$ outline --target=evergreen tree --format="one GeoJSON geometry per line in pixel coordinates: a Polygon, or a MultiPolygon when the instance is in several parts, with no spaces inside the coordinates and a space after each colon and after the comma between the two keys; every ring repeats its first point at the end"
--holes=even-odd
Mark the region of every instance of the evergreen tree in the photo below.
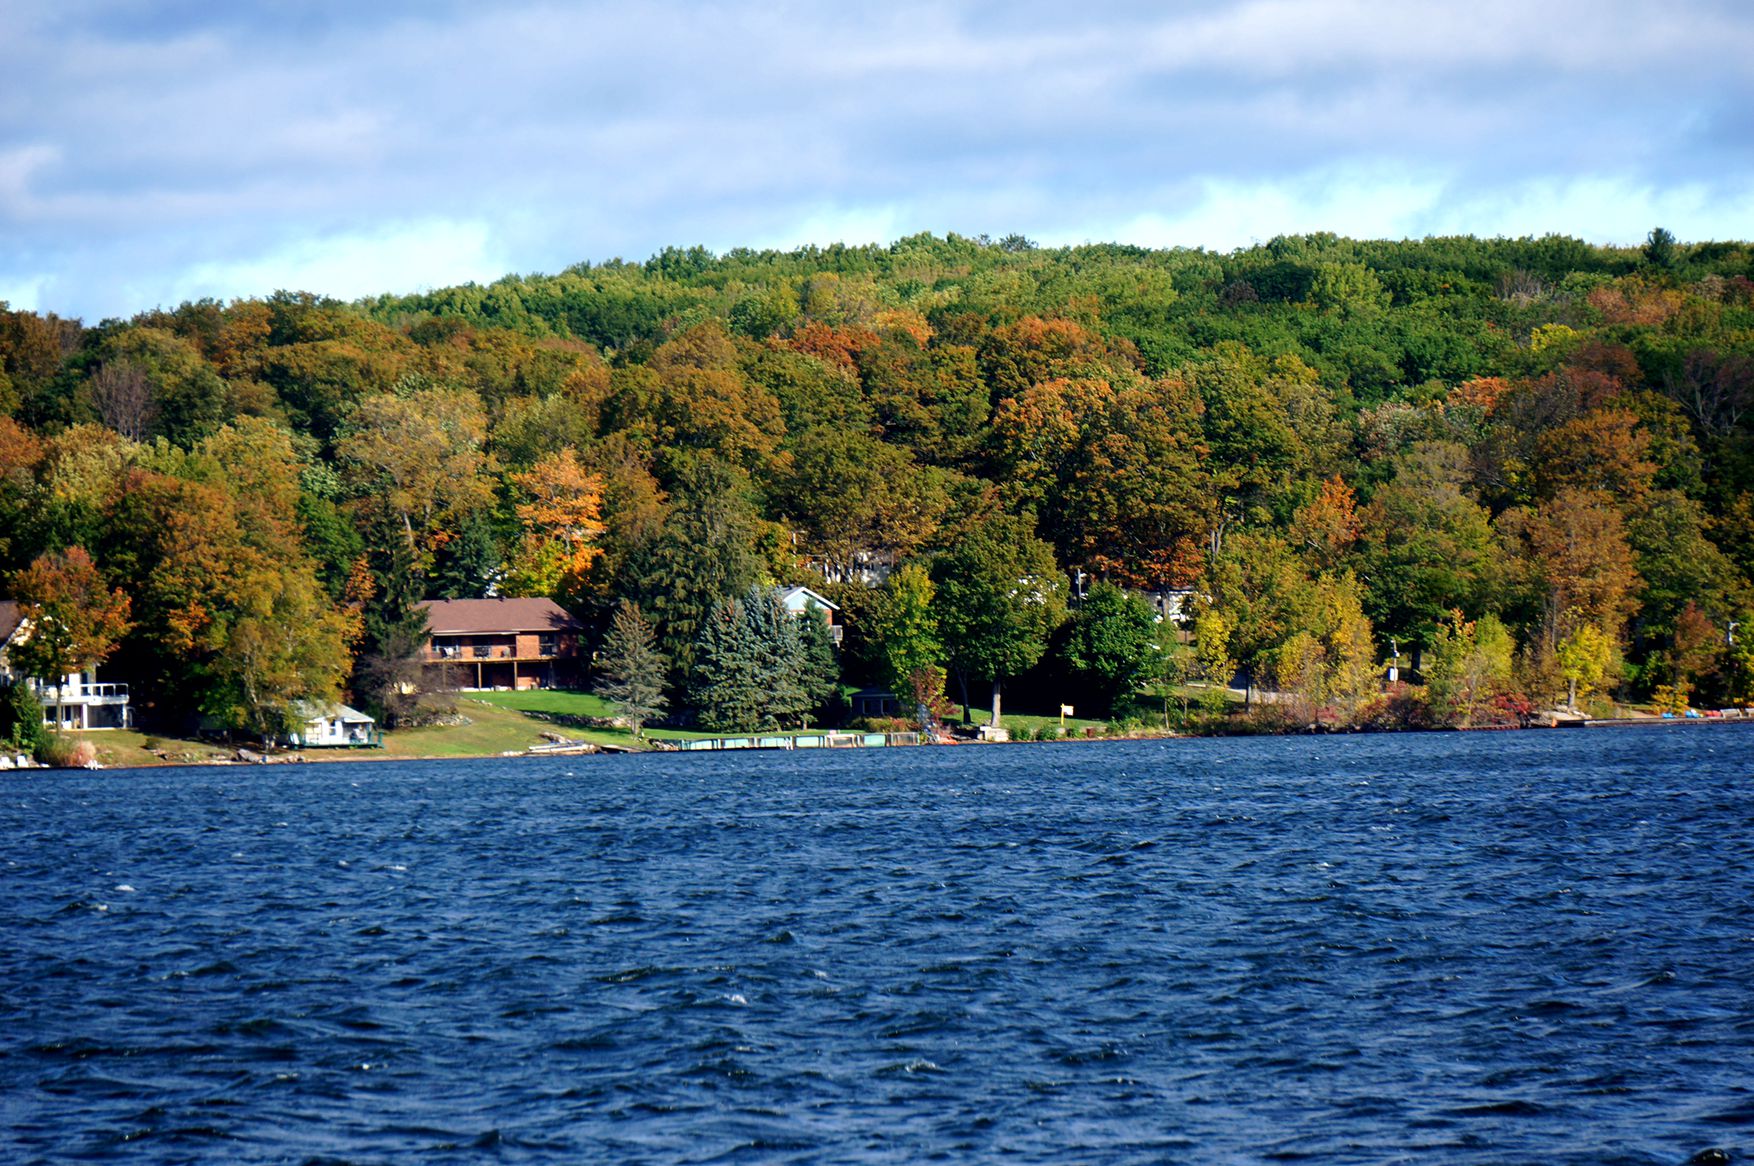
{"type": "Polygon", "coordinates": [[[500,549],[491,524],[485,515],[473,514],[462,520],[455,531],[438,546],[423,598],[455,599],[484,597],[499,576],[501,561],[500,549]]]}
{"type": "Polygon", "coordinates": [[[623,599],[616,610],[598,664],[600,679],[595,691],[613,706],[617,719],[628,725],[635,737],[640,736],[644,724],[660,716],[668,705],[663,689],[668,664],[656,647],[655,631],[636,605],[623,599]]]}
{"type": "Polygon", "coordinates": [[[798,620],[798,632],[801,644],[802,667],[801,680],[809,708],[822,715],[839,703],[841,695],[838,653],[826,614],[812,601],[798,620]]]}
{"type": "Polygon", "coordinates": [[[819,614],[806,612],[802,620],[784,609],[776,589],[755,587],[741,599],[722,602],[712,612],[696,643],[692,701],[704,727],[720,731],[741,732],[769,731],[801,725],[807,713],[820,704],[838,680],[829,641],[826,658],[819,646],[813,653],[808,641],[819,632],[829,640],[819,614]]]}
{"type": "Polygon", "coordinates": [[[694,646],[693,679],[690,698],[703,728],[726,732],[755,732],[767,726],[767,698],[760,660],[760,650],[741,600],[725,599],[716,604],[708,614],[694,646]]]}
{"type": "Polygon", "coordinates": [[[676,488],[676,503],[663,532],[633,552],[624,573],[626,595],[639,603],[658,625],[659,645],[679,677],[690,677],[696,644],[709,616],[722,601],[738,597],[759,580],[762,565],[754,549],[759,524],[744,475],[720,462],[700,461],[685,467],[676,488]]]}
{"type": "Polygon", "coordinates": [[[763,709],[762,726],[776,728],[799,724],[816,702],[805,686],[806,660],[800,622],[780,604],[778,591],[771,588],[752,588],[743,600],[743,608],[755,654],[755,665],[766,695],[763,709]]]}
{"type": "Polygon", "coordinates": [[[394,535],[374,542],[368,558],[375,587],[362,615],[363,633],[352,688],[363,704],[390,729],[415,721],[425,674],[421,655],[428,639],[428,615],[418,602],[423,598],[424,577],[416,571],[414,553],[407,541],[394,535]]]}

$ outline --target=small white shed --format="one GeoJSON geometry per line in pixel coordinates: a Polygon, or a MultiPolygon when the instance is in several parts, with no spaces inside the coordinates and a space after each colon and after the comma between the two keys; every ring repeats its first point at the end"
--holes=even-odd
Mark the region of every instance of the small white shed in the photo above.
{"type": "Polygon", "coordinates": [[[298,711],[304,726],[294,736],[292,745],[307,747],[348,746],[361,747],[379,744],[381,739],[375,730],[375,719],[348,706],[338,704],[321,706],[301,702],[298,711]]]}

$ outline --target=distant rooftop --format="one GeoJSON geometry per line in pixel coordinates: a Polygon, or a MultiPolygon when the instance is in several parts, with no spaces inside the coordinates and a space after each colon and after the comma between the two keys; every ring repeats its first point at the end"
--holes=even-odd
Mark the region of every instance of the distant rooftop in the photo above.
{"type": "Polygon", "coordinates": [[[483,599],[423,600],[419,605],[427,611],[430,630],[433,634],[478,634],[512,632],[568,632],[580,629],[578,622],[554,601],[544,598],[487,598],[483,599]]]}

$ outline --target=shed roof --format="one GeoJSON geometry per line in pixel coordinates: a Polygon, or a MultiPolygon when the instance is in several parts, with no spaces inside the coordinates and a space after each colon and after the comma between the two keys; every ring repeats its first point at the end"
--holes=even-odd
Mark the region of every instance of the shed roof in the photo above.
{"type": "Polygon", "coordinates": [[[484,599],[424,600],[420,604],[427,612],[431,634],[478,634],[516,632],[558,632],[579,630],[578,622],[555,602],[545,598],[488,598],[484,599]]]}
{"type": "Polygon", "coordinates": [[[346,724],[362,724],[375,725],[375,719],[368,715],[343,704],[320,705],[313,702],[301,700],[294,702],[294,711],[307,724],[329,719],[338,720],[346,724]]]}

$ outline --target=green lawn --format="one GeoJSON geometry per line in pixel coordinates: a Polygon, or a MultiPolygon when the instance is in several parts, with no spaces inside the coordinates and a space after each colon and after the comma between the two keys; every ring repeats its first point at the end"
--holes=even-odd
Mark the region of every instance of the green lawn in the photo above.
{"type": "Polygon", "coordinates": [[[147,767],[180,764],[193,764],[233,757],[236,749],[204,742],[156,737],[129,730],[104,730],[68,734],[74,738],[91,742],[97,750],[96,761],[107,768],[147,767]],[[148,744],[164,753],[164,757],[148,750],[148,744]]]}
{"type": "MultiPolygon", "coordinates": [[[[394,757],[448,757],[493,755],[522,750],[544,743],[543,732],[557,732],[571,740],[626,747],[634,744],[630,734],[622,730],[581,729],[537,720],[499,699],[538,696],[580,697],[593,701],[598,699],[584,694],[552,693],[506,693],[485,693],[458,700],[458,712],[472,722],[463,726],[433,726],[386,732],[384,754],[394,757]]],[[[553,709],[534,710],[553,713],[553,709]]]]}
{"type": "MultiPolygon", "coordinates": [[[[603,707],[599,699],[585,693],[487,693],[458,700],[458,712],[472,723],[458,726],[434,726],[385,732],[384,749],[307,748],[297,751],[311,761],[326,761],[485,756],[522,751],[544,742],[543,732],[557,732],[572,740],[626,747],[634,744],[630,734],[620,730],[580,729],[546,722],[525,715],[519,708],[506,706],[519,698],[563,698],[544,707],[539,699],[533,711],[570,713],[603,707]]],[[[97,761],[108,769],[202,763],[233,758],[237,747],[205,742],[152,736],[129,730],[112,730],[69,734],[91,742],[97,748],[97,761]],[[164,755],[148,750],[149,744],[164,755]]],[[[579,715],[604,715],[590,710],[579,715]]]]}
{"type": "MultiPolygon", "coordinates": [[[[507,691],[472,693],[467,699],[486,703],[500,709],[545,714],[549,716],[607,718],[613,714],[609,703],[597,695],[581,691],[543,690],[507,691]]],[[[630,744],[632,736],[624,731],[575,729],[567,726],[553,726],[570,737],[600,743],[630,744]]],[[[658,728],[651,728],[644,734],[651,739],[668,740],[691,740],[750,735],[658,728]]],[[[795,735],[795,731],[758,734],[764,736],[795,735]]]]}
{"type": "Polygon", "coordinates": [[[485,692],[470,694],[468,699],[481,701],[504,709],[545,714],[553,716],[608,717],[613,714],[608,702],[592,693],[567,690],[535,689],[518,691],[485,692]]]}
{"type": "MultiPolygon", "coordinates": [[[[1034,713],[1015,713],[1008,709],[1002,712],[1002,720],[1005,727],[1014,731],[1020,728],[1027,728],[1032,736],[1045,724],[1061,725],[1059,715],[1046,715],[1034,713]]],[[[1085,727],[1105,728],[1108,723],[1104,720],[1067,716],[1064,722],[1067,735],[1082,735],[1085,727]]],[[[976,707],[972,709],[973,724],[981,725],[989,724],[991,720],[990,709],[976,707]]],[[[960,723],[963,710],[961,704],[955,704],[951,723],[960,723]]]]}

